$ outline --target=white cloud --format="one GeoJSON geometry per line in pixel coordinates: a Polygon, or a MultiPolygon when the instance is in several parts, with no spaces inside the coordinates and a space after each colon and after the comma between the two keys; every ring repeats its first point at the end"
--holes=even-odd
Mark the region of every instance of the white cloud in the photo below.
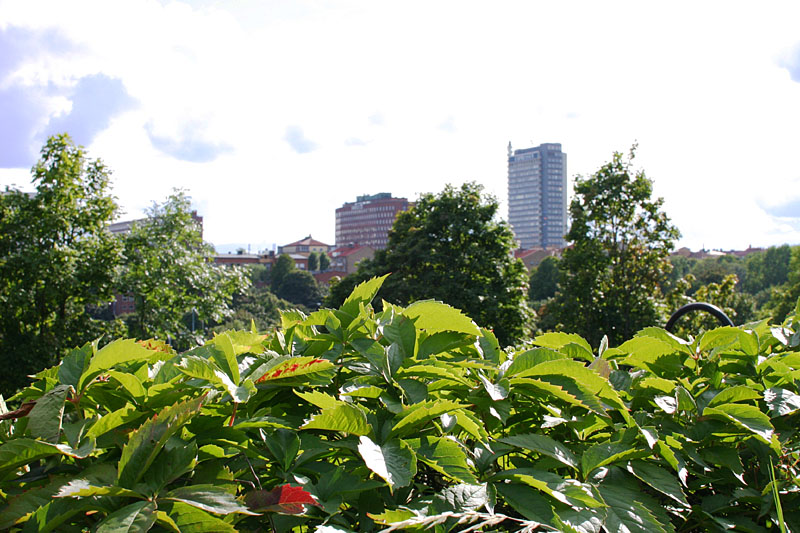
{"type": "MultiPolygon", "coordinates": [[[[103,158],[115,172],[116,194],[132,215],[153,200],[160,200],[175,186],[188,188],[204,212],[207,238],[213,242],[289,242],[309,233],[324,241],[333,242],[334,209],[359,194],[387,191],[406,197],[475,179],[502,200],[506,190],[506,143],[521,148],[532,143],[561,142],[567,152],[569,175],[591,173],[611,157],[612,150],[627,151],[636,139],[640,145],[638,163],[645,168],[690,247],[738,247],[800,241],[796,225],[764,211],[797,197],[800,84],[792,80],[781,57],[797,43],[795,25],[800,9],[795,3],[748,4],[679,2],[661,6],[634,2],[529,3],[411,2],[396,4],[368,2],[160,2],[145,0],[75,2],[0,1],[0,27],[55,28],[76,46],[65,55],[30,57],[14,75],[33,89],[69,83],[98,72],[120,80],[140,107],[115,117],[89,148],[92,155],[103,158]],[[172,154],[206,148],[215,154],[203,162],[181,161],[152,146],[153,135],[172,154]],[[287,143],[287,129],[295,127],[316,149],[300,154],[287,143]]],[[[54,98],[47,113],[64,112],[68,103],[54,98]]],[[[0,183],[8,183],[10,172],[0,170],[0,183]]]]}

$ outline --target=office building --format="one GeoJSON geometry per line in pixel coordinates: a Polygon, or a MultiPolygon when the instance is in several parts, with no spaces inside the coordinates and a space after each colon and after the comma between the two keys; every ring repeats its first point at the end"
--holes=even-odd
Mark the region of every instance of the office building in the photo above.
{"type": "Polygon", "coordinates": [[[385,248],[388,243],[388,234],[398,213],[408,209],[410,205],[407,198],[393,198],[390,193],[380,193],[373,195],[366,195],[358,196],[356,202],[349,202],[336,209],[336,228],[335,232],[336,248],[352,245],[368,246],[376,250],[385,248]]]}
{"type": "Polygon", "coordinates": [[[524,249],[557,247],[562,248],[566,246],[565,235],[567,231],[567,180],[566,157],[559,143],[546,143],[536,147],[517,150],[513,150],[510,142],[508,148],[508,198],[509,222],[520,247],[524,249]]]}

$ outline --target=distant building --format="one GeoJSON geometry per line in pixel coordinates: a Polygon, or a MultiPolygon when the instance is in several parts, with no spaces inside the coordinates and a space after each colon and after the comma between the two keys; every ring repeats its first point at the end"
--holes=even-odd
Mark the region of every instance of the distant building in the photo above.
{"type": "Polygon", "coordinates": [[[359,263],[365,259],[371,259],[374,255],[375,251],[373,247],[354,244],[350,244],[335,249],[330,253],[331,259],[330,271],[343,272],[348,275],[356,272],[359,263]]]}
{"type": "Polygon", "coordinates": [[[560,257],[562,250],[562,248],[551,248],[519,249],[514,252],[515,258],[522,260],[528,270],[531,271],[537,267],[544,259],[551,256],[560,257]]]}
{"type": "Polygon", "coordinates": [[[512,151],[511,142],[508,147],[508,199],[509,221],[520,248],[525,249],[558,247],[562,248],[567,245],[564,237],[567,232],[567,179],[566,154],[562,152],[561,143],[548,143],[535,147],[512,151]]]}
{"type": "Polygon", "coordinates": [[[335,235],[336,247],[340,248],[352,244],[357,245],[368,246],[376,250],[385,248],[388,243],[388,234],[393,225],[397,214],[408,209],[411,205],[407,198],[393,198],[390,193],[380,193],[373,195],[366,195],[358,196],[356,202],[349,202],[336,209],[336,231],[335,235]]]}
{"type": "Polygon", "coordinates": [[[328,253],[331,248],[331,246],[316,240],[314,240],[310,235],[303,239],[283,246],[278,246],[278,254],[298,254],[303,255],[307,258],[312,253],[328,253]]]}
{"type": "MultiPolygon", "coordinates": [[[[142,222],[146,220],[146,217],[141,219],[138,219],[118,222],[110,224],[107,228],[112,234],[126,234],[130,233],[134,224],[138,222],[142,222]]],[[[199,227],[201,240],[203,235],[203,217],[198,215],[196,210],[194,210],[190,213],[192,218],[199,227]]]]}

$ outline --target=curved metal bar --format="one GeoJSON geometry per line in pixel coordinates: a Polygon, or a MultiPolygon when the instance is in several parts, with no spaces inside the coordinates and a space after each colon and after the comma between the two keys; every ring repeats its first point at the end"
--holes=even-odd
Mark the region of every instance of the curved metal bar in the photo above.
{"type": "Polygon", "coordinates": [[[694,310],[707,312],[717,318],[721,325],[726,326],[734,326],[732,320],[719,308],[711,304],[703,302],[696,302],[694,303],[686,304],[672,314],[665,327],[666,331],[670,331],[680,317],[694,310]]]}

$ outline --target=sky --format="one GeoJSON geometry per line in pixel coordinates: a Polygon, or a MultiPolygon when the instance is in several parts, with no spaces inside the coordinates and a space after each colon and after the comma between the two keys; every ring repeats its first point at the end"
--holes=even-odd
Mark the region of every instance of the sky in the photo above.
{"type": "Polygon", "coordinates": [[[478,181],[501,202],[500,216],[507,218],[507,144],[519,149],[555,141],[567,152],[569,181],[592,174],[618,151],[626,153],[638,143],[635,163],[653,180],[655,195],[664,198],[664,210],[683,234],[677,245],[698,249],[732,249],[800,242],[800,2],[701,2],[541,1],[223,0],[185,1],[127,0],[0,0],[0,185],[32,190],[30,171],[47,136],[64,131],[112,170],[113,192],[123,210],[120,220],[139,218],[148,206],[164,200],[176,187],[187,191],[204,222],[204,238],[221,249],[241,245],[256,250],[312,236],[331,245],[335,239],[335,209],[359,195],[386,192],[411,199],[468,181],[478,181]]]}

